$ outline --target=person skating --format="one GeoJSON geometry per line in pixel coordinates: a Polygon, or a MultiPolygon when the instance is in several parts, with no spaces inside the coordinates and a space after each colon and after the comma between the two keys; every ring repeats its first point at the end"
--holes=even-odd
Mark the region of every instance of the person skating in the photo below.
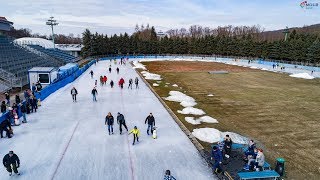
{"type": "Polygon", "coordinates": [[[9,151],[9,153],[4,156],[3,160],[3,164],[6,169],[9,173],[9,176],[13,175],[12,174],[12,172],[13,170],[15,174],[20,175],[19,171],[18,173],[18,169],[20,166],[20,162],[19,158],[13,151],[9,151]]]}
{"type": "Polygon", "coordinates": [[[119,68],[118,67],[116,68],[117,74],[119,74],[119,68]]]}
{"type": "Polygon", "coordinates": [[[230,137],[228,136],[230,135],[226,135],[225,139],[224,140],[224,145],[225,157],[228,158],[230,157],[232,146],[232,141],[230,137]]]}
{"type": "Polygon", "coordinates": [[[100,84],[102,87],[103,83],[104,85],[103,76],[100,76],[100,84]]]}
{"type": "Polygon", "coordinates": [[[78,93],[78,92],[74,86],[71,90],[71,93],[73,101],[74,102],[78,101],[76,99],[76,97],[78,93]]]}
{"type": "Polygon", "coordinates": [[[170,170],[166,170],[164,177],[164,180],[176,180],[172,175],[171,177],[171,173],[170,170]]]}
{"type": "Polygon", "coordinates": [[[96,96],[98,93],[95,87],[92,89],[91,95],[92,93],[93,97],[93,101],[97,101],[96,96]]]}
{"type": "Polygon", "coordinates": [[[119,81],[119,83],[118,83],[121,88],[122,89],[123,89],[123,85],[125,82],[123,78],[122,77],[119,81]]]}
{"type": "Polygon", "coordinates": [[[109,67],[109,73],[111,73],[112,69],[113,68],[109,67]]]}
{"type": "Polygon", "coordinates": [[[91,78],[93,78],[94,72],[91,70],[89,74],[91,75],[91,78]]]}
{"type": "Polygon", "coordinates": [[[111,80],[110,85],[112,89],[114,85],[114,84],[113,80],[111,80]]]}
{"type": "Polygon", "coordinates": [[[103,82],[106,86],[107,78],[105,75],[103,78],[103,82]]]}
{"type": "Polygon", "coordinates": [[[132,133],[134,138],[133,141],[132,145],[134,145],[136,140],[138,141],[136,142],[139,142],[139,138],[140,132],[138,128],[136,127],[138,126],[134,126],[134,129],[131,130],[128,135],[130,135],[132,133]]]}
{"type": "Polygon", "coordinates": [[[107,125],[108,127],[109,136],[112,132],[113,135],[113,130],[114,118],[110,112],[109,112],[105,119],[105,125],[107,125]]]}
{"type": "Polygon", "coordinates": [[[217,146],[213,146],[213,148],[211,154],[211,160],[215,159],[214,160],[214,162],[213,169],[214,173],[220,173],[222,170],[221,166],[222,162],[222,152],[220,150],[217,146]]]}
{"type": "Polygon", "coordinates": [[[37,112],[37,100],[33,95],[30,99],[31,111],[33,114],[33,111],[37,112]]]}
{"type": "Polygon", "coordinates": [[[123,113],[122,115],[119,111],[117,117],[117,122],[119,125],[120,134],[122,134],[122,127],[123,125],[128,132],[128,129],[125,122],[125,117],[124,119],[123,113]]]}
{"type": "Polygon", "coordinates": [[[154,117],[152,113],[150,113],[147,117],[145,121],[145,124],[149,123],[148,124],[147,133],[149,136],[149,130],[151,130],[151,134],[153,134],[153,126],[155,126],[155,121],[154,117]]]}
{"type": "Polygon", "coordinates": [[[128,89],[131,88],[132,90],[132,86],[133,82],[132,78],[129,79],[129,84],[128,89]]]}
{"type": "Polygon", "coordinates": [[[139,85],[139,80],[137,76],[135,79],[136,90],[137,89],[139,88],[138,83],[139,85]]]}

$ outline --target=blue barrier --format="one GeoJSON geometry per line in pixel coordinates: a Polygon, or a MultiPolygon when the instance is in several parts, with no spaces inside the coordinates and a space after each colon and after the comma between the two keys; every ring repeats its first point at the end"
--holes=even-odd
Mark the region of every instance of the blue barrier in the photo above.
{"type": "MultiPolygon", "coordinates": [[[[53,93],[59,89],[72,82],[85,72],[96,60],[93,60],[81,68],[76,71],[72,74],[64,78],[59,81],[53,83],[46,87],[42,89],[40,93],[36,92],[35,95],[36,99],[40,99],[41,101],[43,100],[53,93]]],[[[6,112],[0,116],[0,123],[9,118],[9,112],[6,112]]],[[[19,105],[18,107],[18,113],[19,119],[21,116],[21,111],[19,105]]],[[[23,105],[25,105],[25,101],[22,101],[23,105]]]]}

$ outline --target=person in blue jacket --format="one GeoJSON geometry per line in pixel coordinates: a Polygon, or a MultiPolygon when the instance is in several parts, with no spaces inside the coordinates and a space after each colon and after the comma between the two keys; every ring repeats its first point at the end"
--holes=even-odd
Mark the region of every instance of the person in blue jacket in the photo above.
{"type": "Polygon", "coordinates": [[[217,173],[222,171],[222,169],[220,165],[222,164],[222,161],[223,159],[221,150],[216,146],[213,146],[212,152],[211,155],[211,160],[215,159],[214,160],[213,170],[216,174],[217,173]]]}
{"type": "Polygon", "coordinates": [[[113,135],[113,130],[114,118],[110,112],[109,112],[105,119],[105,125],[107,125],[108,127],[109,136],[112,132],[113,135]]]}

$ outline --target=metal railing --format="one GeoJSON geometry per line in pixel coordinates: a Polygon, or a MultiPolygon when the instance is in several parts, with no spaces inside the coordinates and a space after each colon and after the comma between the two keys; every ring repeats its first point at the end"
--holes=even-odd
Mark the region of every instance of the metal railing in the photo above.
{"type": "Polygon", "coordinates": [[[22,79],[26,79],[24,81],[27,81],[27,78],[25,78],[15,77],[15,75],[5,70],[0,68],[0,78],[1,82],[0,83],[7,87],[7,88],[4,89],[6,90],[14,88],[12,87],[17,87],[22,88],[24,84],[22,83],[28,84],[22,81],[24,80],[22,79]]]}

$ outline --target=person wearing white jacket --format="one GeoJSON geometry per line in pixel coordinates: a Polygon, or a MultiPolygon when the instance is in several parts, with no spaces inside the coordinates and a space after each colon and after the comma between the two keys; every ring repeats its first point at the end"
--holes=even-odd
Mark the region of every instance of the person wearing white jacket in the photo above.
{"type": "Polygon", "coordinates": [[[262,149],[258,149],[257,157],[256,158],[255,167],[258,172],[258,170],[262,171],[263,169],[263,168],[265,161],[265,157],[263,153],[263,150],[262,149]]]}

